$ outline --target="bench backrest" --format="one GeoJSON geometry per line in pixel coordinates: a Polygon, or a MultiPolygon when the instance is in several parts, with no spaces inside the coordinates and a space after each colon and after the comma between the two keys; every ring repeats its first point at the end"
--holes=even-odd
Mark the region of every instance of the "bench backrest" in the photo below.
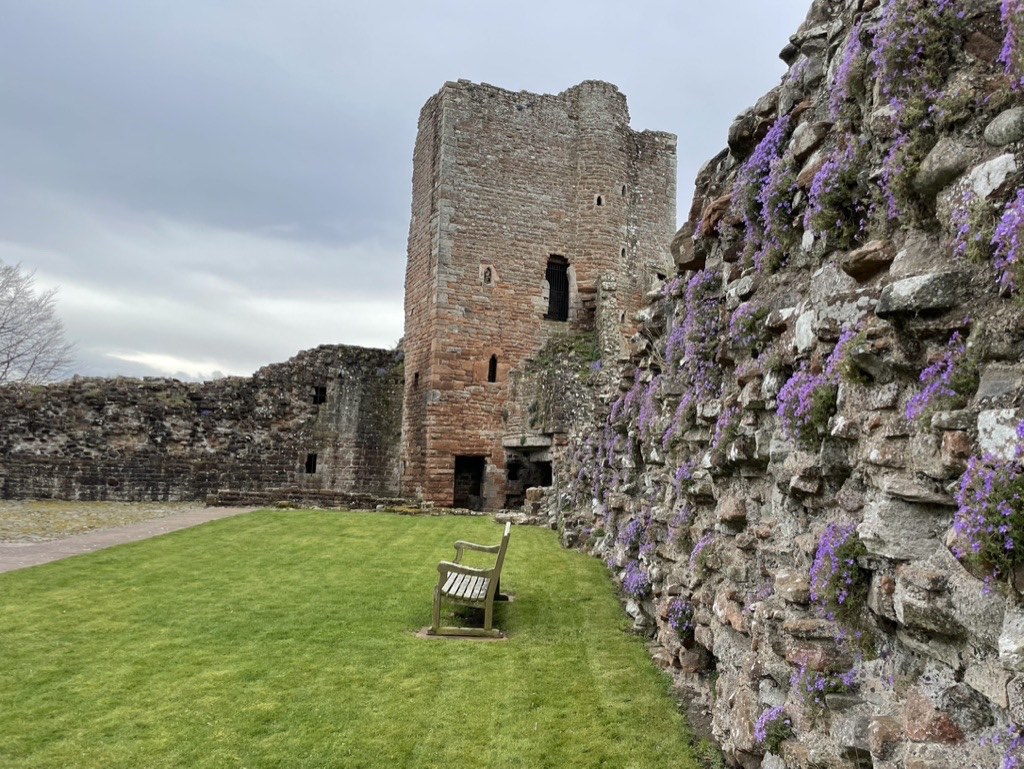
{"type": "Polygon", "coordinates": [[[510,537],[511,529],[511,522],[506,522],[505,527],[500,545],[492,572],[492,576],[488,590],[488,598],[492,599],[497,588],[504,559],[510,537]]]}

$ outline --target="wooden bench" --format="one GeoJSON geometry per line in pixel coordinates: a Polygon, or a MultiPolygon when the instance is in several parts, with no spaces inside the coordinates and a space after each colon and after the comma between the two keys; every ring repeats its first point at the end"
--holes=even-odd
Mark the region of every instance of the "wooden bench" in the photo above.
{"type": "Polygon", "coordinates": [[[487,546],[461,541],[454,542],[456,555],[453,561],[443,561],[438,564],[439,579],[434,592],[432,624],[429,633],[435,635],[452,635],[498,637],[503,634],[493,626],[493,611],[496,598],[500,601],[499,586],[500,575],[511,531],[511,523],[506,523],[500,545],[487,546]],[[444,627],[439,624],[442,601],[484,609],[484,628],[454,627],[444,627]],[[466,566],[461,563],[464,553],[468,550],[497,554],[492,568],[477,568],[466,566]]]}

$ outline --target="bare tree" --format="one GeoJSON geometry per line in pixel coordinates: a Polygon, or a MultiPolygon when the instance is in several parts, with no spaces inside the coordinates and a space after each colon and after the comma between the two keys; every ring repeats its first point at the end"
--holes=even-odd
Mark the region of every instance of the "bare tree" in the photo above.
{"type": "Polygon", "coordinates": [[[73,346],[66,341],[62,323],[56,315],[54,298],[57,290],[37,291],[34,285],[34,273],[22,269],[20,265],[6,265],[0,261],[0,385],[10,383],[37,383],[57,378],[71,361],[73,346]]]}

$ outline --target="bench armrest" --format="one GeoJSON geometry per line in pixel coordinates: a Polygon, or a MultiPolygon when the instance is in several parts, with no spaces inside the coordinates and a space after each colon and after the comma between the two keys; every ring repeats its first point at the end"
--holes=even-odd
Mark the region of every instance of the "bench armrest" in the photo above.
{"type": "Polygon", "coordinates": [[[501,545],[487,546],[459,540],[453,544],[456,551],[455,563],[461,562],[465,550],[472,550],[487,553],[497,553],[501,545]]]}
{"type": "Polygon", "coordinates": [[[437,569],[442,575],[450,573],[456,573],[474,576],[491,576],[493,569],[488,568],[486,569],[470,567],[456,563],[447,561],[443,561],[438,564],[437,569]]]}
{"type": "Polygon", "coordinates": [[[454,543],[455,550],[466,549],[489,553],[497,553],[500,548],[500,545],[487,546],[464,541],[458,541],[454,543]]]}

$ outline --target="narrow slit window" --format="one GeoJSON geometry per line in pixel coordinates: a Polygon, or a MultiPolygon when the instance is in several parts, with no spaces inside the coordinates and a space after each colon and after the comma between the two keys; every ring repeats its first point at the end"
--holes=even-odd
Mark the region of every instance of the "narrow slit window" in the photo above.
{"type": "Polygon", "coordinates": [[[317,464],[317,453],[309,453],[306,455],[305,466],[305,474],[313,474],[316,472],[317,464]]]}
{"type": "Polygon", "coordinates": [[[602,196],[598,195],[596,198],[596,206],[601,207],[599,206],[603,206],[603,200],[602,196]]]}
{"type": "Polygon", "coordinates": [[[413,389],[418,389],[420,381],[420,373],[415,371],[413,379],[413,389]]]}
{"type": "Polygon", "coordinates": [[[549,258],[545,276],[549,286],[549,304],[546,319],[561,321],[568,320],[569,297],[568,262],[564,257],[553,255],[549,258]]]}
{"type": "Polygon", "coordinates": [[[487,381],[493,383],[497,381],[497,367],[498,361],[496,355],[492,355],[489,360],[488,368],[487,381]]]}
{"type": "Polygon", "coordinates": [[[314,386],[313,402],[314,405],[322,404],[326,402],[327,394],[327,386],[314,386]]]}

